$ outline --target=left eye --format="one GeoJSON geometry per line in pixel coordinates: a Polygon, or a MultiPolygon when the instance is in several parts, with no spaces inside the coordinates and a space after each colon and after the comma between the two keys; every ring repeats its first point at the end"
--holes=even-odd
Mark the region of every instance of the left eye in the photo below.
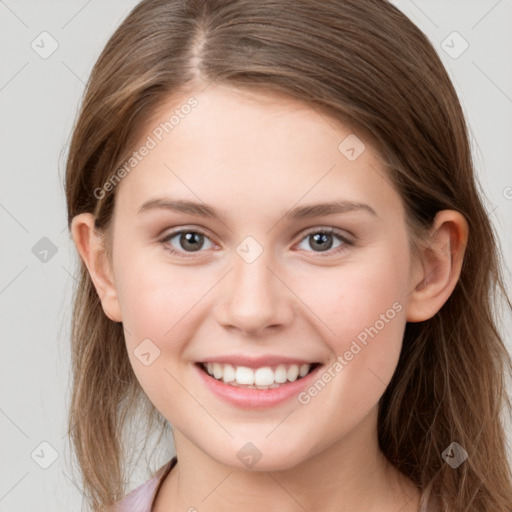
{"type": "Polygon", "coordinates": [[[301,244],[305,242],[309,243],[310,247],[316,248],[313,252],[330,252],[330,254],[338,252],[346,248],[344,247],[353,243],[333,229],[323,228],[325,229],[318,229],[311,231],[302,239],[301,244]],[[333,239],[337,238],[341,242],[336,246],[335,246],[333,251],[329,251],[333,248],[333,239]]]}
{"type": "MultiPolygon", "coordinates": [[[[196,252],[203,248],[205,241],[210,239],[201,232],[189,230],[182,230],[168,235],[164,239],[160,240],[171,253],[178,253],[182,251],[189,252],[196,252]],[[177,239],[180,248],[176,248],[176,245],[172,243],[172,239],[177,239]],[[170,248],[167,243],[170,242],[170,248]]],[[[210,244],[213,245],[210,240],[210,244]]]]}

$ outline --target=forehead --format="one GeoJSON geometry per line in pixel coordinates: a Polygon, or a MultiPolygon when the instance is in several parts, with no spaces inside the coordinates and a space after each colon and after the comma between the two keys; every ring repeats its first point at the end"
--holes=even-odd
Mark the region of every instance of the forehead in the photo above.
{"type": "Polygon", "coordinates": [[[151,146],[118,186],[119,201],[127,206],[140,206],[142,201],[162,196],[167,193],[175,197],[214,202],[226,207],[233,205],[248,213],[252,207],[283,203],[290,207],[304,199],[311,201],[340,199],[344,197],[354,201],[385,199],[392,191],[377,153],[361,133],[356,134],[347,126],[320,110],[282,95],[258,93],[220,86],[209,86],[203,91],[199,90],[171,98],[158,108],[139,139],[135,149],[151,146]]]}

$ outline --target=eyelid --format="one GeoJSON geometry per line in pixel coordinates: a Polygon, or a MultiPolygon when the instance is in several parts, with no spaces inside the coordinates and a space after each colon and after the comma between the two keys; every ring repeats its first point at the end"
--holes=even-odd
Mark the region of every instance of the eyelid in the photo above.
{"type": "MultiPolygon", "coordinates": [[[[206,232],[206,231],[200,228],[194,227],[190,227],[184,226],[171,231],[166,233],[158,238],[158,242],[164,245],[166,249],[172,254],[178,254],[184,257],[192,257],[196,254],[194,252],[188,253],[184,251],[179,251],[167,245],[172,238],[183,233],[191,232],[195,233],[200,234],[209,240],[213,245],[217,245],[206,232]]],[[[201,253],[205,251],[200,250],[196,253],[201,253]]]]}
{"type": "MultiPolygon", "coordinates": [[[[341,248],[339,247],[332,250],[325,251],[325,253],[312,251],[305,251],[307,252],[311,252],[321,257],[327,257],[332,256],[343,250],[343,246],[349,246],[354,245],[353,235],[349,233],[350,237],[344,236],[346,232],[337,228],[322,226],[316,226],[303,231],[301,237],[295,245],[299,244],[312,234],[321,233],[337,236],[343,243],[341,248]]],[[[194,257],[195,253],[193,252],[188,253],[184,251],[175,250],[167,245],[169,240],[180,234],[188,232],[192,232],[200,234],[208,239],[213,245],[217,245],[206,232],[202,228],[182,226],[165,234],[158,239],[159,243],[164,244],[166,249],[172,254],[178,254],[182,257],[194,257]]],[[[200,250],[196,252],[199,254],[205,251],[200,250]]]]}
{"type": "Polygon", "coordinates": [[[353,243],[355,237],[350,233],[346,231],[336,228],[324,226],[317,226],[306,230],[300,240],[301,241],[308,236],[312,234],[321,232],[322,233],[334,234],[344,241],[348,243],[353,243]],[[345,233],[348,235],[350,236],[346,236],[345,233]]]}
{"type": "Polygon", "coordinates": [[[315,254],[314,258],[334,258],[347,250],[351,246],[355,245],[354,236],[349,237],[345,236],[345,232],[337,228],[317,226],[306,230],[296,245],[301,243],[313,234],[319,233],[328,234],[338,238],[342,243],[336,248],[318,252],[312,251],[305,251],[306,253],[315,254]]]}

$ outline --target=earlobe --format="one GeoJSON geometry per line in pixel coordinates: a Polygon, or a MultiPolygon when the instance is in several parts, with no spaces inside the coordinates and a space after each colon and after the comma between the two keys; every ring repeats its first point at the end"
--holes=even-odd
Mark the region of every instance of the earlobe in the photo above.
{"type": "Polygon", "coordinates": [[[420,270],[411,281],[412,292],[410,293],[407,308],[407,322],[418,322],[426,320],[434,316],[441,308],[448,299],[455,287],[459,278],[468,236],[468,225],[463,215],[456,211],[450,210],[442,210],[436,215],[430,234],[430,239],[422,250],[420,270]]]}
{"type": "Polygon", "coordinates": [[[90,212],[77,215],[72,219],[71,230],[74,242],[81,257],[88,270],[103,307],[103,309],[107,317],[116,322],[122,322],[120,307],[116,288],[109,262],[106,254],[102,236],[94,229],[94,217],[90,212]]]}

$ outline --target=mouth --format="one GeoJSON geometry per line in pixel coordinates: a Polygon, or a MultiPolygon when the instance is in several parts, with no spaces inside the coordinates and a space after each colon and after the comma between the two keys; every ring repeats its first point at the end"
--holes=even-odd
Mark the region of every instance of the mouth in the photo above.
{"type": "Polygon", "coordinates": [[[275,389],[305,378],[312,372],[322,364],[317,362],[298,364],[279,364],[272,366],[265,366],[254,368],[243,366],[238,366],[226,363],[216,362],[200,362],[195,364],[205,373],[214,379],[218,381],[233,387],[250,389],[263,390],[275,389]]]}

